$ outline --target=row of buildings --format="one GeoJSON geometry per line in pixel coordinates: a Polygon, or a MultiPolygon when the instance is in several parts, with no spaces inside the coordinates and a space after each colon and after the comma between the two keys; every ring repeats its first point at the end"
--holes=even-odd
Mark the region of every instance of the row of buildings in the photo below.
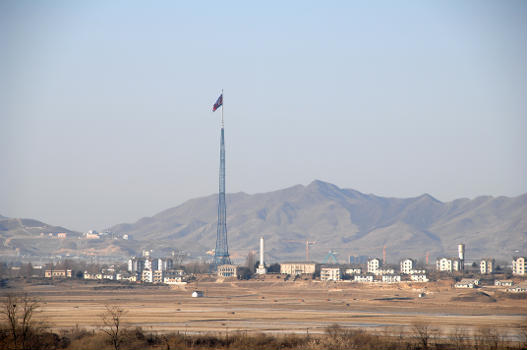
{"type": "MultiPolygon", "coordinates": [[[[455,272],[459,272],[464,270],[463,261],[458,258],[449,258],[443,257],[436,260],[436,267],[437,271],[455,272]]],[[[519,276],[526,276],[526,257],[513,257],[512,264],[512,274],[519,276]]],[[[479,266],[480,273],[485,275],[492,274],[496,272],[496,266],[495,259],[489,258],[485,258],[480,261],[479,266]]]]}
{"type": "Polygon", "coordinates": [[[415,260],[408,258],[401,260],[399,271],[391,267],[384,267],[381,260],[377,258],[367,260],[366,269],[358,265],[321,265],[314,262],[286,262],[280,264],[280,273],[288,275],[295,276],[306,274],[314,274],[320,271],[320,281],[340,281],[345,279],[354,282],[361,283],[378,281],[386,283],[395,283],[403,281],[428,282],[429,280],[424,269],[417,269],[415,260]]]}

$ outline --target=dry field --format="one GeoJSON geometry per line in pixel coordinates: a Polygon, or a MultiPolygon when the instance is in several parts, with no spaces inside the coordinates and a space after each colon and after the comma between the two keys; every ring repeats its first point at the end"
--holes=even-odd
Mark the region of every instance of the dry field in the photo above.
{"type": "Polygon", "coordinates": [[[2,297],[9,293],[27,293],[40,299],[42,303],[41,312],[35,316],[57,329],[73,327],[95,328],[101,324],[100,316],[104,310],[104,304],[119,305],[127,311],[124,321],[128,326],[140,326],[149,331],[175,331],[193,333],[209,331],[221,332],[244,331],[261,331],[273,333],[320,333],[329,325],[336,323],[344,327],[355,327],[381,331],[387,327],[393,332],[408,329],[416,322],[425,322],[446,332],[459,327],[468,329],[488,326],[499,328],[502,334],[514,334],[518,325],[527,322],[527,304],[524,299],[512,299],[496,293],[494,286],[473,290],[460,290],[452,289],[449,282],[437,282],[425,284],[375,285],[360,285],[349,283],[325,283],[313,281],[285,281],[272,278],[261,281],[194,282],[184,287],[150,286],[78,281],[65,281],[52,284],[14,282],[0,291],[2,297]],[[191,298],[191,292],[197,289],[204,291],[205,298],[191,298]],[[427,293],[422,299],[417,296],[423,292],[427,293]]]}

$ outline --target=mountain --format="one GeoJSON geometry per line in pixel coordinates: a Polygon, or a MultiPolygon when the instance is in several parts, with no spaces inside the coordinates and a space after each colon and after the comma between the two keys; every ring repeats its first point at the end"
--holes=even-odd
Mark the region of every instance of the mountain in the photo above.
{"type": "MultiPolygon", "coordinates": [[[[251,195],[243,193],[230,194],[226,195],[228,240],[231,257],[242,259],[249,250],[257,249],[260,235],[266,238],[266,257],[279,261],[304,259],[305,240],[318,241],[311,248],[311,259],[321,261],[330,249],[337,251],[342,262],[350,255],[382,256],[383,245],[387,246],[387,257],[389,261],[398,261],[400,257],[408,256],[423,259],[427,251],[431,258],[444,255],[456,256],[458,243],[466,243],[466,256],[468,260],[486,257],[492,257],[509,261],[514,252],[522,249],[522,244],[525,240],[526,208],[527,194],[512,198],[483,196],[472,199],[459,199],[444,203],[427,194],[412,198],[389,198],[366,194],[350,189],[342,189],[332,184],[317,180],[306,186],[298,185],[278,191],[251,195]]],[[[216,246],[217,194],[191,200],[153,216],[143,218],[132,224],[128,223],[113,226],[108,230],[121,234],[130,234],[139,244],[141,249],[167,250],[178,248],[196,255],[202,255],[216,246]]]]}
{"type": "MultiPolygon", "coordinates": [[[[48,239],[53,235],[57,238],[57,233],[66,233],[68,240],[79,238],[80,233],[58,226],[50,225],[34,219],[11,218],[5,217],[0,215],[0,255],[4,257],[20,255],[24,255],[41,256],[57,249],[61,244],[57,244],[57,240],[48,239]]],[[[63,244],[65,241],[60,240],[63,244]]]]}

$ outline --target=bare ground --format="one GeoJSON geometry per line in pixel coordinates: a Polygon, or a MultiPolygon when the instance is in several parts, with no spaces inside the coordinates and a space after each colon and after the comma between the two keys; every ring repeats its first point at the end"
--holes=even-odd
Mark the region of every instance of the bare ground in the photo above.
{"type": "Polygon", "coordinates": [[[78,281],[66,281],[50,284],[20,282],[11,282],[8,288],[0,290],[1,296],[11,293],[27,293],[40,299],[42,303],[41,313],[36,316],[57,330],[77,326],[90,329],[100,326],[105,304],[121,305],[127,312],[124,321],[127,326],[140,326],[147,330],[159,331],[202,332],[262,331],[272,333],[322,333],[327,326],[336,323],[344,327],[355,327],[376,330],[390,329],[399,330],[408,329],[417,322],[426,323],[447,332],[456,328],[474,329],[481,327],[497,327],[505,334],[515,334],[519,324],[527,322],[527,305],[524,299],[507,298],[494,287],[486,287],[475,290],[460,290],[451,288],[450,282],[441,282],[385,285],[381,284],[324,283],[313,281],[286,282],[269,278],[264,281],[253,281],[195,282],[184,287],[150,286],[78,281]],[[202,290],[206,295],[202,298],[191,298],[193,290],[202,290]],[[417,296],[424,292],[423,299],[417,296]]]}

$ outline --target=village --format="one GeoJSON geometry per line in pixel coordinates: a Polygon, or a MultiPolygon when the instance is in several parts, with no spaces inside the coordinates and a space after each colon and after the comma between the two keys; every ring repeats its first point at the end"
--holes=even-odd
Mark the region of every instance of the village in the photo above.
{"type": "MultiPolygon", "coordinates": [[[[477,288],[483,285],[492,285],[506,288],[506,292],[521,293],[527,292],[527,282],[521,278],[525,276],[526,257],[513,257],[510,269],[498,267],[494,259],[481,259],[478,266],[474,263],[468,268],[465,263],[465,244],[458,244],[458,257],[441,257],[436,259],[435,269],[430,265],[417,264],[416,259],[404,258],[400,260],[399,265],[387,264],[385,258],[367,258],[365,263],[339,264],[334,256],[332,262],[297,261],[276,263],[266,266],[264,262],[264,246],[262,237],[260,244],[260,260],[248,266],[241,266],[230,264],[219,265],[214,272],[194,269],[174,263],[175,257],[152,257],[149,251],[145,251],[141,257],[132,257],[128,260],[125,270],[116,265],[111,265],[94,272],[84,271],[73,274],[72,269],[49,268],[45,270],[44,277],[57,279],[77,277],[86,280],[101,280],[137,283],[176,285],[186,285],[204,276],[215,277],[221,281],[242,279],[262,280],[262,277],[268,275],[285,281],[308,280],[327,282],[382,284],[411,283],[426,283],[448,277],[454,278],[453,288],[477,288]],[[515,282],[510,277],[516,277],[515,282]]],[[[350,261],[358,260],[350,256],[350,261]]]]}

